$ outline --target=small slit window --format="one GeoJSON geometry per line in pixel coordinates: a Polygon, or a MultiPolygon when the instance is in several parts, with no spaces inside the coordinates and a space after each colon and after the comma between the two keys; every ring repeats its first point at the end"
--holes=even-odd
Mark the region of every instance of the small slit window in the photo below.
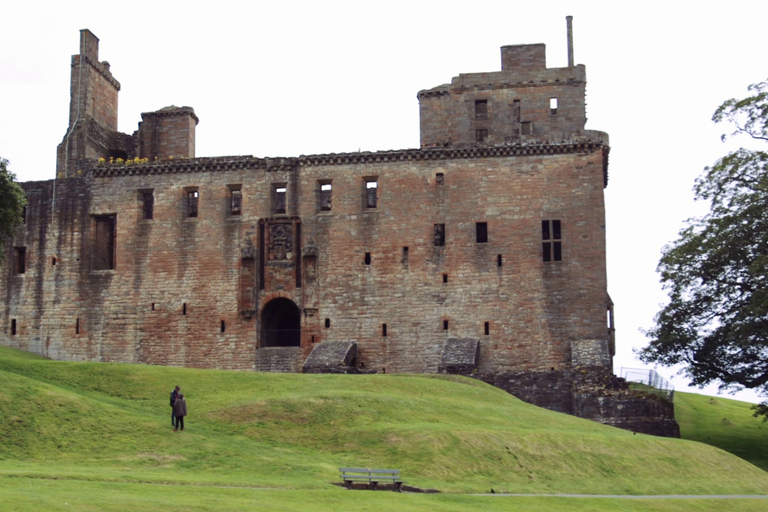
{"type": "Polygon", "coordinates": [[[498,254],[497,257],[497,267],[502,267],[503,265],[503,258],[501,254],[498,254]]]}
{"type": "Polygon", "coordinates": [[[330,328],[331,324],[331,322],[329,318],[326,318],[325,321],[325,328],[330,328]]]}
{"type": "Polygon", "coordinates": [[[484,322],[484,333],[487,337],[490,333],[490,323],[488,322],[484,322]]]}
{"type": "Polygon", "coordinates": [[[476,243],[487,243],[488,239],[488,233],[487,222],[476,222],[476,243]]]}
{"type": "Polygon", "coordinates": [[[232,216],[242,216],[242,190],[240,185],[229,185],[229,214],[232,216]]]}
{"type": "Polygon", "coordinates": [[[24,274],[26,271],[26,247],[16,247],[14,250],[14,265],[16,274],[24,274]]]}
{"type": "Polygon", "coordinates": [[[382,325],[382,337],[387,337],[387,324],[385,323],[383,324],[382,325]]]}
{"type": "Polygon", "coordinates": [[[320,187],[320,211],[331,211],[332,207],[332,184],[329,182],[321,182],[320,187]]]}
{"type": "Polygon", "coordinates": [[[196,190],[187,190],[187,218],[198,218],[199,198],[199,191],[195,189],[196,190]]]}
{"type": "Polygon", "coordinates": [[[187,315],[187,303],[183,303],[182,309],[182,313],[183,315],[187,315]]]}
{"type": "Polygon", "coordinates": [[[273,187],[273,207],[272,211],[276,214],[286,214],[286,207],[287,189],[284,184],[274,184],[273,187]]]}
{"type": "Polygon", "coordinates": [[[80,323],[79,318],[76,318],[75,327],[75,334],[80,334],[80,323]]]}
{"type": "Polygon", "coordinates": [[[14,335],[14,337],[17,333],[17,321],[16,319],[12,319],[11,322],[11,335],[14,335]]]}
{"type": "Polygon", "coordinates": [[[542,257],[544,262],[562,261],[562,255],[561,220],[542,220],[542,257]]]}
{"type": "Polygon", "coordinates": [[[443,330],[448,330],[449,328],[449,321],[447,320],[443,320],[443,330]]]}
{"type": "Polygon", "coordinates": [[[488,100],[475,100],[475,119],[488,119],[488,100]]]}
{"type": "Polygon", "coordinates": [[[371,263],[371,253],[366,251],[364,259],[364,264],[366,265],[370,265],[371,263]]]}
{"type": "Polygon", "coordinates": [[[445,224],[434,224],[433,231],[433,246],[445,246],[445,224]]]}
{"type": "Polygon", "coordinates": [[[365,185],[365,189],[366,199],[365,203],[367,208],[377,208],[378,204],[378,180],[375,178],[366,178],[365,185]]]}
{"type": "Polygon", "coordinates": [[[220,332],[225,334],[226,328],[225,320],[221,320],[220,325],[220,332]]]}
{"type": "Polygon", "coordinates": [[[144,190],[140,192],[142,204],[142,220],[153,220],[154,200],[154,195],[152,190],[144,190]]]}
{"type": "Polygon", "coordinates": [[[448,282],[448,274],[442,274],[442,283],[444,283],[444,284],[448,282]]]}

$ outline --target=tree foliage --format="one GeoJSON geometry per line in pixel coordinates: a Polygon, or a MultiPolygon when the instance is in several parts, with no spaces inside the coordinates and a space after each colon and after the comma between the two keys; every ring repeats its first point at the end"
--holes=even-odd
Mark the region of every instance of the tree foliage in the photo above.
{"type": "Polygon", "coordinates": [[[0,157],[0,264],[2,264],[6,255],[5,249],[7,241],[13,238],[14,228],[23,222],[23,210],[26,203],[26,199],[25,194],[22,188],[15,180],[15,175],[8,168],[8,161],[0,157]]]}
{"type": "MultiPolygon", "coordinates": [[[[689,220],[676,241],[665,247],[658,268],[662,282],[669,295],[669,303],[655,316],[655,325],[647,334],[652,342],[639,353],[642,361],[667,365],[683,364],[685,372],[696,386],[717,382],[722,389],[752,388],[768,395],[768,155],[766,151],[741,148],[720,159],[696,180],[695,197],[710,202],[710,211],[702,217],[689,220]]],[[[750,96],[740,100],[732,99],[723,103],[713,115],[713,121],[730,123],[734,132],[723,136],[746,135],[757,141],[768,142],[768,81],[749,86],[750,96]]],[[[768,415],[768,401],[756,410],[760,414],[768,415]]]]}

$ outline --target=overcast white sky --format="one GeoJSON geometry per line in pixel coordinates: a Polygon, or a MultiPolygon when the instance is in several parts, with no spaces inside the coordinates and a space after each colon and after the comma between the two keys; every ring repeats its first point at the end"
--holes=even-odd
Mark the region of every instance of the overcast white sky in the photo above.
{"type": "MultiPolygon", "coordinates": [[[[100,39],[100,60],[107,60],[120,85],[119,131],[135,132],[142,113],[172,105],[193,107],[200,119],[197,131],[197,156],[252,155],[257,157],[412,148],[419,146],[418,91],[446,83],[459,73],[500,70],[499,47],[510,44],[546,43],[549,68],[567,65],[565,15],[574,15],[575,61],[587,65],[587,127],[610,133],[609,185],[606,189],[609,291],[616,305],[617,347],[614,369],[643,367],[631,351],[648,343],[639,329],[648,328],[665,297],[655,270],[662,246],[675,238],[685,219],[706,211],[706,205],[692,201],[692,184],[701,171],[739,143],[722,144],[718,136],[727,129],[709,121],[715,108],[727,98],[745,96],[747,85],[768,79],[765,51],[767,1],[692,2],[682,1],[611,2],[521,1],[295,1],[135,1],[120,3],[89,1],[46,2],[31,0],[4,4],[0,37],[0,156],[8,159],[20,182],[54,178],[56,147],[66,132],[68,118],[70,57],[79,51],[79,29],[88,28],[100,39]]],[[[684,378],[667,368],[657,369],[680,390],[687,390],[684,378]]],[[[755,395],[746,391],[734,397],[756,402],[755,395]]],[[[691,391],[715,394],[715,388],[691,391]]]]}

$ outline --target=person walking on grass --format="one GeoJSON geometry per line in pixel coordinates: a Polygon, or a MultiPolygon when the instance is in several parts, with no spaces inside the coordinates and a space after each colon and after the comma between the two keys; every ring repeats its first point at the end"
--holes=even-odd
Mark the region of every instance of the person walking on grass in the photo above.
{"type": "Polygon", "coordinates": [[[179,393],[177,398],[174,404],[174,412],[176,419],[176,426],[173,431],[181,430],[182,432],[184,429],[184,418],[187,414],[187,406],[186,401],[183,394],[179,393]]]}
{"type": "Polygon", "coordinates": [[[175,429],[177,427],[176,418],[174,408],[175,402],[179,395],[180,387],[177,385],[171,393],[170,396],[170,405],[172,409],[171,413],[171,417],[172,425],[175,429]]]}

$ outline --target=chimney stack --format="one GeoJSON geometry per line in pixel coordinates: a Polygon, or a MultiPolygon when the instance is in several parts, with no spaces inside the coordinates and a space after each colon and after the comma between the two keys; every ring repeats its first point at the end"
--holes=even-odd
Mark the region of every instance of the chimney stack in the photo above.
{"type": "Polygon", "coordinates": [[[573,67],[574,65],[573,37],[572,22],[574,16],[566,16],[567,26],[567,40],[568,62],[568,67],[573,67]]]}

